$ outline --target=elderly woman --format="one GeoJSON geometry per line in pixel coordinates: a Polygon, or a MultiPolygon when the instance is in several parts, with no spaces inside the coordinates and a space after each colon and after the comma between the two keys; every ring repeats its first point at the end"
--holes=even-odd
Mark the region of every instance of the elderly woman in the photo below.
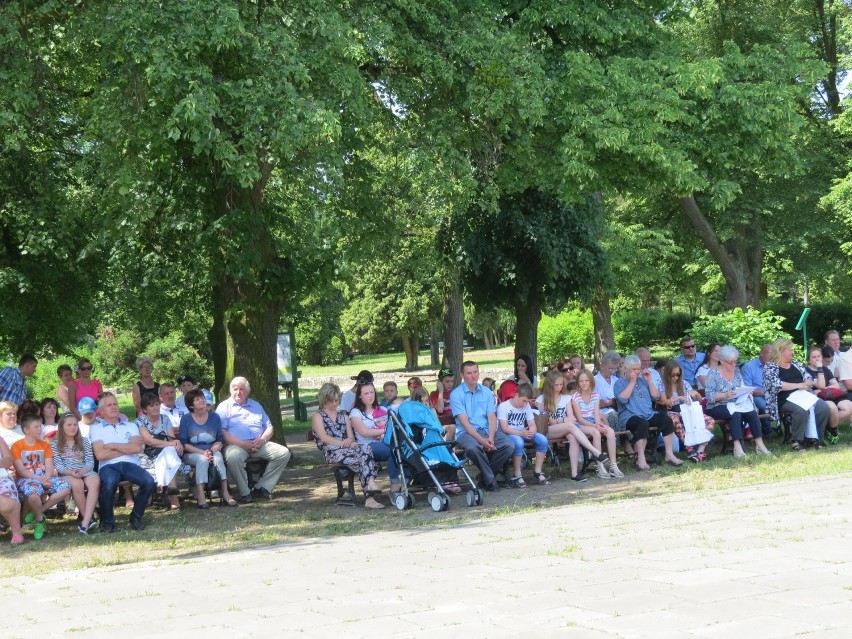
{"type": "Polygon", "coordinates": [[[684,463],[675,456],[673,451],[674,427],[672,420],[666,413],[658,412],[653,409],[653,404],[660,399],[660,392],[651,381],[650,370],[642,371],[640,358],[635,355],[625,357],[621,377],[615,382],[614,390],[619,412],[619,423],[622,429],[630,431],[633,436],[633,445],[636,456],[636,465],[639,470],[646,470],[650,469],[645,457],[645,449],[651,426],[656,427],[663,436],[665,451],[665,460],[671,465],[680,466],[684,463]]]}
{"type": "Polygon", "coordinates": [[[220,505],[235,507],[239,504],[229,493],[225,462],[221,452],[224,445],[224,441],[221,420],[218,414],[210,411],[202,389],[195,388],[185,394],[185,402],[189,413],[182,416],[179,428],[180,441],[184,448],[184,461],[188,464],[196,467],[196,496],[198,509],[206,510],[210,508],[205,493],[208,481],[208,472],[211,464],[215,466],[220,478],[220,505]]]}
{"type": "Polygon", "coordinates": [[[318,394],[318,403],[320,408],[312,417],[312,431],[317,446],[329,464],[343,464],[358,475],[366,498],[365,507],[371,509],[381,509],[385,507],[374,499],[374,495],[381,492],[374,481],[379,472],[373,457],[372,449],[367,445],[359,444],[355,439],[349,417],[338,410],[341,395],[339,387],[330,383],[324,383],[318,394]]]}
{"type": "Polygon", "coordinates": [[[132,397],[137,416],[142,416],[144,411],[141,402],[142,396],[146,393],[153,393],[158,396],[160,383],[154,381],[152,376],[153,372],[153,362],[151,358],[143,357],[136,360],[136,366],[139,373],[139,378],[132,388],[132,397]]]}
{"type": "Polygon", "coordinates": [[[762,437],[762,428],[753,400],[743,398],[738,400],[738,389],[744,385],[740,370],[737,366],[739,352],[734,346],[726,345],[719,349],[719,366],[710,369],[706,377],[705,394],[707,401],[706,413],[715,419],[727,421],[733,442],[733,453],[735,458],[741,458],[746,456],[743,446],[743,421],[750,426],[754,438],[755,452],[764,455],[772,455],[765,446],[762,437]]]}
{"type": "Polygon", "coordinates": [[[801,407],[791,395],[798,390],[811,391],[814,387],[813,379],[800,362],[793,360],[792,340],[780,339],[774,342],[769,360],[764,367],[764,388],[766,392],[767,407],[773,420],[780,421],[782,415],[791,415],[791,446],[793,451],[800,451],[804,449],[806,431],[811,409],[816,423],[818,440],[822,438],[829,418],[829,409],[825,401],[818,399],[809,410],[801,407]]]}

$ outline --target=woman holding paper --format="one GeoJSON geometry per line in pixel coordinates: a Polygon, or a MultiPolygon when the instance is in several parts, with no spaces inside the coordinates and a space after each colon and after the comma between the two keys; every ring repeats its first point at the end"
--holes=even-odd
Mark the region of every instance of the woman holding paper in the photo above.
{"type": "Polygon", "coordinates": [[[817,431],[816,435],[817,441],[823,437],[829,416],[829,409],[824,401],[817,398],[810,392],[814,385],[813,379],[802,364],[792,358],[792,341],[788,339],[780,339],[774,342],[770,358],[764,368],[764,385],[768,410],[773,420],[780,421],[781,414],[791,415],[791,429],[792,451],[803,451],[809,419],[812,411],[817,431]]]}
{"type": "Polygon", "coordinates": [[[743,446],[743,422],[750,426],[754,440],[756,453],[764,455],[772,455],[763,442],[761,424],[751,396],[752,390],[743,390],[743,380],[737,365],[739,351],[731,345],[724,345],[719,352],[719,366],[709,370],[706,380],[705,395],[707,402],[706,412],[715,419],[727,420],[733,441],[733,453],[735,458],[741,458],[746,456],[743,446]]]}

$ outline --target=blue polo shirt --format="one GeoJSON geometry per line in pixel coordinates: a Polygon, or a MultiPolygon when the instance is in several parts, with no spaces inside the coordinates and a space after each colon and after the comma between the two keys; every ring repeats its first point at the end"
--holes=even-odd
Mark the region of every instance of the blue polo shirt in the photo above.
{"type": "Polygon", "coordinates": [[[246,403],[242,405],[236,403],[232,398],[228,398],[217,407],[216,413],[220,417],[223,430],[227,430],[231,435],[237,439],[245,441],[251,441],[261,436],[270,424],[270,420],[263,408],[259,403],[251,399],[247,399],[246,403]]]}
{"type": "Polygon", "coordinates": [[[471,391],[466,384],[462,384],[453,390],[450,395],[450,407],[452,414],[455,418],[456,425],[460,432],[466,432],[457,416],[464,414],[468,417],[469,422],[481,435],[488,436],[489,432],[488,414],[496,413],[496,399],[494,393],[489,389],[478,383],[475,390],[471,391]]]}
{"type": "Polygon", "coordinates": [[[742,366],[741,371],[743,382],[747,385],[762,389],[764,388],[764,378],[763,376],[764,366],[757,357],[751,360],[742,366]]]}
{"type": "Polygon", "coordinates": [[[703,363],[704,359],[704,353],[696,353],[695,359],[691,362],[687,360],[681,355],[675,358],[675,360],[681,367],[684,380],[688,381],[694,388],[697,384],[695,379],[696,373],[703,363]]]}

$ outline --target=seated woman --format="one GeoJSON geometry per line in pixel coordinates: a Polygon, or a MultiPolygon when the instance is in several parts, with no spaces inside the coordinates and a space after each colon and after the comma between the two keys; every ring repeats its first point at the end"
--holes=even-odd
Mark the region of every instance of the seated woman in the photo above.
{"type": "Polygon", "coordinates": [[[384,506],[375,500],[374,495],[381,492],[375,482],[378,472],[371,448],[358,443],[355,439],[349,417],[338,410],[341,395],[339,387],[330,383],[324,383],[318,394],[318,401],[320,408],[312,417],[312,432],[318,448],[322,452],[327,463],[332,464],[342,464],[358,475],[366,498],[365,507],[371,509],[384,509],[384,506]]]}
{"type": "Polygon", "coordinates": [[[11,543],[15,545],[24,544],[24,539],[21,527],[21,507],[15,482],[9,472],[13,465],[13,457],[10,449],[5,440],[0,437],[0,514],[7,522],[12,532],[11,543]]]}
{"type": "Polygon", "coordinates": [[[695,380],[698,389],[704,389],[706,385],[707,376],[711,370],[719,367],[720,359],[720,345],[717,343],[711,343],[706,349],[703,362],[696,372],[695,380]]]}
{"type": "Polygon", "coordinates": [[[69,401],[69,394],[68,396],[69,387],[73,385],[73,371],[69,364],[62,364],[57,367],[57,372],[60,382],[56,390],[55,395],[59,400],[63,411],[68,411],[72,410],[69,401]]]}
{"type": "Polygon", "coordinates": [[[596,429],[598,446],[593,445],[583,431],[578,427],[571,408],[571,396],[562,392],[565,382],[562,373],[556,369],[551,369],[545,376],[542,392],[536,399],[536,406],[541,413],[548,415],[548,424],[547,437],[551,441],[568,443],[569,449],[569,455],[571,479],[580,483],[587,480],[578,473],[579,451],[580,446],[590,451],[598,461],[599,466],[608,461],[609,457],[600,450],[600,434],[596,429]]]}
{"type": "Polygon", "coordinates": [[[180,506],[176,481],[177,474],[187,475],[190,469],[180,461],[184,450],[170,421],[163,417],[160,412],[160,401],[158,396],[152,392],[146,392],[139,401],[144,414],[135,421],[144,444],[143,450],[138,456],[140,466],[148,471],[156,481],[162,497],[162,504],[165,509],[177,510],[180,506]]]}
{"type": "Polygon", "coordinates": [[[808,351],[808,364],[805,369],[812,377],[814,381],[814,389],[818,394],[822,393],[830,412],[826,432],[826,439],[831,443],[838,443],[838,424],[849,420],[852,415],[852,401],[846,399],[847,395],[845,390],[841,388],[836,378],[829,368],[823,365],[823,353],[821,347],[811,347],[808,351]],[[830,398],[829,394],[835,396],[830,398]]]}
{"type": "Polygon", "coordinates": [[[647,369],[643,377],[640,358],[631,354],[625,358],[621,374],[613,387],[618,407],[620,427],[633,433],[633,445],[636,456],[636,465],[639,470],[646,470],[650,469],[645,457],[645,449],[651,426],[656,427],[663,438],[665,449],[665,459],[670,465],[679,466],[683,463],[673,453],[674,425],[667,413],[658,412],[653,409],[653,402],[658,401],[661,393],[650,381],[650,373],[647,369]]]}
{"type": "Polygon", "coordinates": [[[707,386],[704,393],[707,398],[707,414],[714,419],[727,419],[734,445],[734,457],[745,457],[743,446],[743,421],[751,427],[751,433],[754,438],[754,451],[760,455],[772,455],[763,443],[763,431],[753,401],[741,400],[735,404],[734,400],[737,394],[736,389],[743,385],[743,378],[737,365],[740,353],[735,347],[726,344],[719,352],[720,365],[707,375],[707,386]],[[751,406],[751,411],[744,403],[745,401],[751,406]]]}
{"type": "Polygon", "coordinates": [[[100,477],[94,470],[94,458],[90,440],[81,436],[77,418],[73,413],[67,412],[59,420],[57,433],[51,443],[56,471],[71,487],[71,493],[79,512],[77,529],[80,534],[87,534],[98,524],[93,517],[98,501],[100,486],[100,477]]]}
{"type": "MultiPolygon", "coordinates": [[[[686,439],[684,428],[680,415],[682,405],[695,401],[700,402],[702,398],[700,393],[692,388],[691,384],[683,378],[682,367],[676,360],[669,360],[664,366],[661,373],[661,396],[658,402],[661,406],[665,407],[675,426],[676,435],[682,439],[686,439]]],[[[686,446],[695,447],[689,456],[690,460],[696,463],[706,460],[705,450],[712,437],[712,431],[714,422],[713,418],[702,413],[708,434],[701,433],[699,442],[691,435],[686,446]]]]}
{"type": "Polygon", "coordinates": [[[531,359],[528,355],[522,354],[517,357],[513,375],[509,376],[508,379],[515,382],[519,385],[523,383],[529,384],[532,388],[537,389],[539,381],[535,374],[531,359]]]}
{"type": "Polygon", "coordinates": [[[238,503],[229,493],[226,465],[221,452],[224,445],[220,416],[210,411],[202,389],[196,387],[185,394],[185,402],[189,413],[182,416],[179,427],[180,442],[184,449],[184,462],[196,467],[196,496],[198,509],[206,510],[210,508],[205,495],[210,465],[214,465],[220,477],[220,506],[236,507],[238,503]]]}
{"type": "Polygon", "coordinates": [[[141,403],[142,396],[146,393],[152,393],[158,396],[160,384],[153,379],[153,362],[151,358],[143,357],[136,360],[136,366],[139,373],[139,378],[132,388],[132,398],[137,416],[140,417],[145,413],[141,403]]]}
{"type": "Polygon", "coordinates": [[[389,446],[383,442],[387,426],[388,414],[386,409],[376,404],[376,394],[374,385],[370,383],[358,384],[354,408],[348,415],[357,441],[361,444],[370,447],[375,461],[386,461],[388,465],[388,472],[390,480],[390,490],[393,494],[401,489],[399,468],[389,446]]]}
{"type": "Polygon", "coordinates": [[[555,369],[562,374],[564,383],[563,386],[563,393],[571,395],[577,390],[576,375],[578,372],[574,364],[568,357],[556,363],[555,369]]]}
{"type": "Polygon", "coordinates": [[[794,396],[791,402],[791,396],[798,390],[811,391],[815,385],[813,379],[800,362],[793,360],[792,340],[782,338],[774,342],[768,361],[764,367],[764,386],[767,405],[771,418],[779,423],[782,415],[789,415],[791,419],[791,447],[794,452],[804,450],[809,416],[813,414],[817,430],[815,441],[818,449],[818,441],[823,437],[828,421],[830,410],[825,401],[819,399],[808,409],[801,407],[794,396]]]}
{"type": "Polygon", "coordinates": [[[59,408],[59,404],[56,399],[48,397],[43,399],[40,403],[42,420],[42,430],[41,437],[44,439],[51,439],[56,435],[58,428],[58,422],[57,420],[59,408]]]}
{"type": "Polygon", "coordinates": [[[613,429],[609,426],[608,421],[601,418],[599,407],[600,401],[600,396],[595,390],[595,381],[593,375],[583,367],[577,375],[578,390],[572,397],[572,408],[579,427],[587,436],[594,436],[596,430],[598,438],[606,437],[609,459],[609,470],[604,469],[603,464],[598,464],[598,476],[602,478],[623,478],[624,476],[616,464],[616,438],[613,429]]]}

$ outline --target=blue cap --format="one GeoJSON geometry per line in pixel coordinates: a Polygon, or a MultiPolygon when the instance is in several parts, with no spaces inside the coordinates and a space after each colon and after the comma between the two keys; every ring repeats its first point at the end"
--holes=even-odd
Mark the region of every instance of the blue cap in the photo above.
{"type": "Polygon", "coordinates": [[[84,397],[79,400],[77,405],[78,411],[82,414],[92,413],[96,412],[97,408],[97,404],[92,398],[88,397],[84,397]]]}
{"type": "Polygon", "coordinates": [[[207,404],[211,406],[214,402],[214,397],[211,391],[207,390],[208,389],[203,389],[202,392],[207,404]]]}

